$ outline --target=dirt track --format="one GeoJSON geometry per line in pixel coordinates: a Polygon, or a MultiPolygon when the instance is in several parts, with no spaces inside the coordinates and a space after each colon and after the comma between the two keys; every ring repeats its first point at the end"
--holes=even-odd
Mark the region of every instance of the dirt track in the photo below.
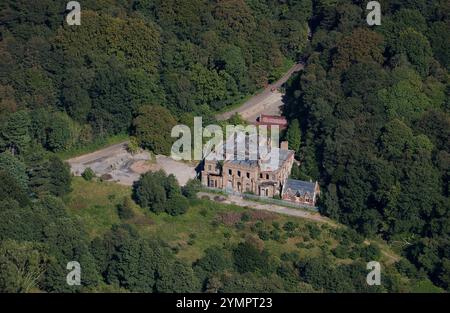
{"type": "MultiPolygon", "coordinates": [[[[221,203],[237,205],[238,206],[251,208],[257,210],[263,210],[272,212],[306,219],[318,222],[327,223],[333,226],[336,224],[326,217],[323,216],[318,213],[315,213],[300,209],[289,208],[277,205],[271,204],[266,204],[258,202],[243,199],[243,197],[234,195],[227,195],[225,199],[221,201],[221,203]]],[[[211,200],[215,201],[216,194],[205,192],[199,192],[198,195],[200,197],[207,197],[211,200]]]]}
{"type": "Polygon", "coordinates": [[[289,69],[289,71],[281,78],[274,83],[268,86],[260,93],[251,98],[238,108],[216,116],[217,120],[225,120],[231,117],[233,114],[238,113],[246,120],[251,123],[255,122],[257,117],[262,113],[272,115],[281,115],[280,108],[283,104],[282,98],[283,94],[277,90],[295,73],[304,68],[304,64],[298,63],[289,69]],[[271,90],[275,89],[275,91],[271,90]]]}

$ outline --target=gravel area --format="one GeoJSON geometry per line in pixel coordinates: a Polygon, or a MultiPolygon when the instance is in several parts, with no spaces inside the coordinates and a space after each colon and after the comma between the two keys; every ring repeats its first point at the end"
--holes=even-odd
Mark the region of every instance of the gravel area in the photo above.
{"type": "Polygon", "coordinates": [[[134,181],[138,180],[141,174],[150,171],[164,170],[168,174],[174,174],[181,186],[185,185],[189,179],[196,177],[195,167],[183,162],[176,161],[169,157],[161,155],[157,155],[153,161],[151,154],[146,151],[136,154],[131,154],[126,150],[127,142],[123,142],[91,153],[67,160],[66,162],[70,165],[72,173],[76,176],[81,176],[85,169],[89,167],[95,172],[98,177],[104,176],[105,177],[110,176],[109,181],[114,181],[124,185],[132,185],[134,181]]]}

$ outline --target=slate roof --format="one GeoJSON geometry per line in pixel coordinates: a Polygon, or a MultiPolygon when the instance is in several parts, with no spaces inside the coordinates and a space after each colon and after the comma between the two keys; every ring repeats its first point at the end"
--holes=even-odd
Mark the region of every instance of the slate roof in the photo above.
{"type": "MultiPolygon", "coordinates": [[[[258,145],[257,141],[258,136],[249,136],[249,137],[243,136],[244,137],[231,138],[226,142],[221,145],[219,151],[222,151],[223,155],[218,154],[216,151],[211,151],[206,157],[207,160],[221,160],[225,159],[225,162],[247,167],[254,167],[258,166],[258,160],[249,160],[249,146],[250,138],[258,145]],[[227,146],[233,147],[234,154],[231,158],[227,158],[226,151],[227,146]],[[243,143],[245,147],[244,151],[237,151],[236,146],[243,143]],[[245,143],[243,142],[245,139],[245,143]]],[[[283,150],[277,147],[272,147],[271,149],[275,154],[274,157],[278,153],[278,164],[276,158],[272,157],[267,160],[260,158],[260,153],[259,148],[257,145],[257,153],[259,160],[259,165],[262,172],[270,172],[278,170],[282,166],[284,162],[288,160],[290,156],[295,152],[291,150],[283,150]]],[[[259,143],[262,144],[267,144],[265,143],[259,143]]]]}
{"type": "Polygon", "coordinates": [[[287,179],[285,186],[285,188],[286,192],[290,188],[290,192],[302,195],[308,194],[312,197],[314,195],[315,189],[315,182],[310,182],[292,179],[287,179]]]}

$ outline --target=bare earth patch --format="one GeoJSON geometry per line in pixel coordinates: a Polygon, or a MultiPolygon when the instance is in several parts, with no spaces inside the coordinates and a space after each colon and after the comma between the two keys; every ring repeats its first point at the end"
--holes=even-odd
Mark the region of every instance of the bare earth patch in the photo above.
{"type": "Polygon", "coordinates": [[[152,156],[149,152],[145,151],[136,154],[132,154],[127,151],[127,141],[119,144],[91,153],[67,160],[72,172],[76,176],[80,176],[84,171],[88,167],[92,169],[98,177],[103,177],[104,180],[111,181],[130,186],[139,179],[140,175],[150,171],[164,170],[168,174],[173,174],[177,179],[180,185],[185,185],[188,180],[196,177],[195,166],[182,162],[176,161],[171,158],[162,155],[152,156]]]}

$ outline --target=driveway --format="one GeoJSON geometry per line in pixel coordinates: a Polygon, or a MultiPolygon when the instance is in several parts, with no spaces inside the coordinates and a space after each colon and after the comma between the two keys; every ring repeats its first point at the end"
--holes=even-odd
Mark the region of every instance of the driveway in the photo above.
{"type": "Polygon", "coordinates": [[[304,65],[300,63],[297,63],[290,68],[286,74],[274,83],[268,86],[261,92],[251,98],[238,108],[216,116],[217,120],[226,120],[236,113],[240,114],[242,118],[251,123],[256,122],[256,118],[261,114],[277,115],[277,116],[281,115],[281,107],[284,105],[282,100],[283,94],[278,89],[295,73],[303,69],[304,65]]]}
{"type": "MultiPolygon", "coordinates": [[[[327,223],[331,225],[335,224],[329,219],[317,213],[306,211],[306,210],[290,208],[285,207],[271,204],[267,204],[248,200],[246,200],[239,196],[229,194],[225,196],[218,196],[221,198],[220,203],[231,204],[243,207],[248,207],[252,209],[259,210],[263,210],[272,212],[306,219],[318,222],[327,223]]],[[[200,197],[207,197],[214,202],[218,194],[211,193],[205,192],[199,192],[198,195],[200,197]]]]}

